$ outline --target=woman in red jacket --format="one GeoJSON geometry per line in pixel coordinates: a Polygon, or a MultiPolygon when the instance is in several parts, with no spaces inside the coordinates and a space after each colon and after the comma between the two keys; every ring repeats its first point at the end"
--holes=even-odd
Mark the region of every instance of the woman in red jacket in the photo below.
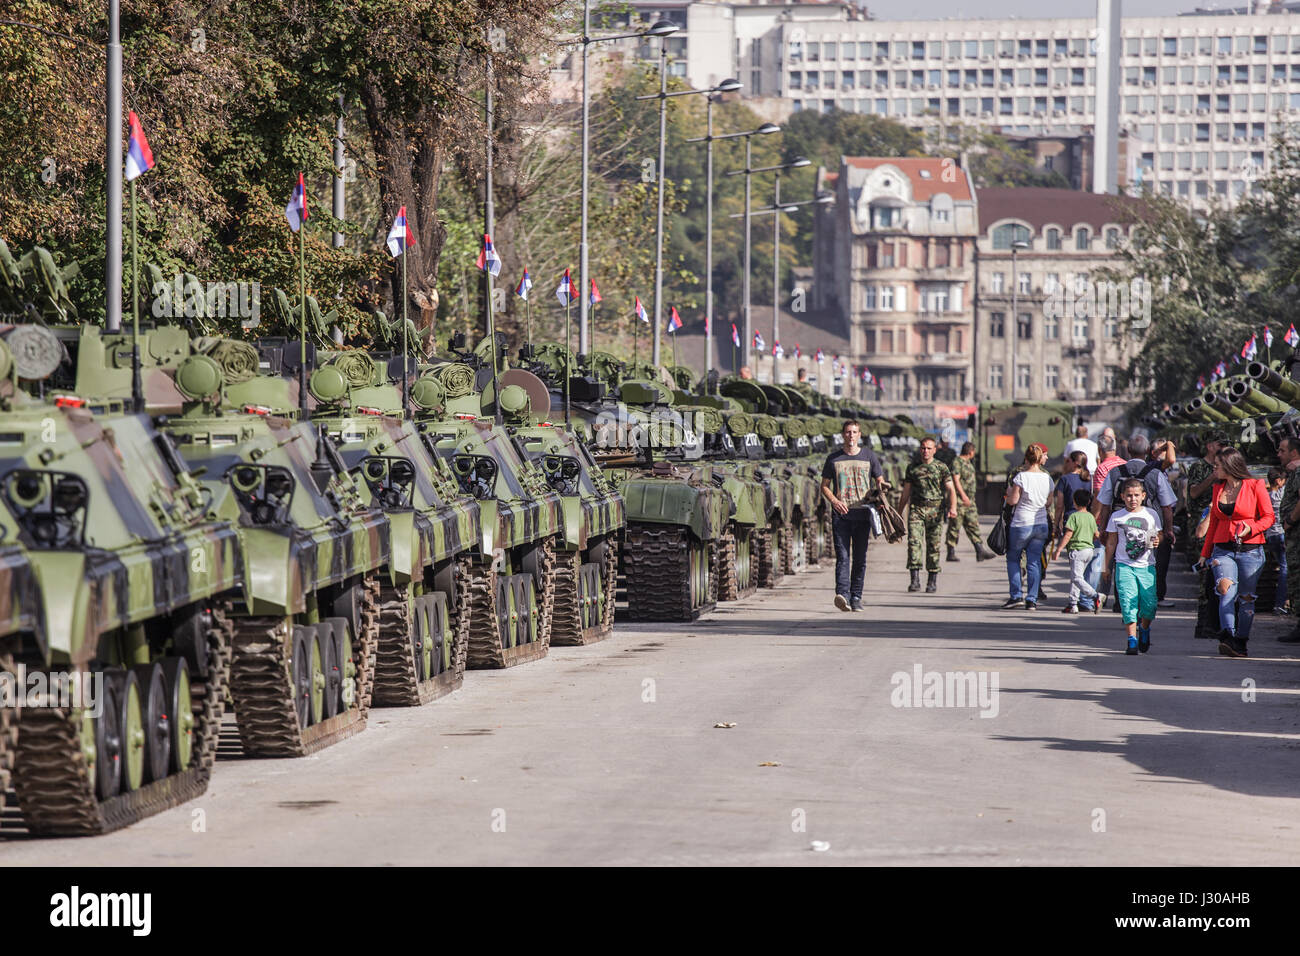
{"type": "Polygon", "coordinates": [[[1247,643],[1253,621],[1257,582],[1265,560],[1264,533],[1274,522],[1274,512],[1265,481],[1251,477],[1241,453],[1234,448],[1223,448],[1216,457],[1209,523],[1202,551],[1202,561],[1207,560],[1212,571],[1219,601],[1220,653],[1232,657],[1247,657],[1247,643]]]}

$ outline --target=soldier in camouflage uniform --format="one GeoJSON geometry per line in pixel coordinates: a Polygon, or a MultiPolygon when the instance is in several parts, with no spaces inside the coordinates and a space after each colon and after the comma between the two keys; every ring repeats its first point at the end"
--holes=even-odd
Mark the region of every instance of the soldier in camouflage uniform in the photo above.
{"type": "Polygon", "coordinates": [[[907,565],[911,576],[908,591],[920,591],[919,577],[923,553],[928,576],[926,591],[932,594],[937,588],[937,576],[940,570],[940,549],[943,517],[955,518],[957,513],[955,485],[948,467],[935,459],[936,441],[928,436],[920,444],[920,460],[911,464],[905,475],[899,510],[907,509],[908,543],[907,565]]]}
{"type": "MultiPolygon", "coordinates": [[[[1189,466],[1186,479],[1188,516],[1188,554],[1194,562],[1202,550],[1203,541],[1194,534],[1204,511],[1209,507],[1212,493],[1214,465],[1218,452],[1229,443],[1223,432],[1213,431],[1204,438],[1204,457],[1189,466]]],[[[1212,576],[1206,571],[1201,573],[1201,579],[1198,591],[1198,613],[1195,636],[1208,639],[1218,637],[1219,626],[1217,598],[1213,596],[1212,576]]]]}
{"type": "Polygon", "coordinates": [[[986,548],[981,538],[977,510],[973,501],[976,491],[976,474],[973,464],[975,445],[967,441],[962,447],[960,455],[954,458],[949,467],[953,477],[958,499],[957,517],[948,519],[946,539],[948,561],[959,561],[956,550],[963,528],[976,550],[977,560],[985,560],[996,556],[986,548]]]}
{"type": "MultiPolygon", "coordinates": [[[[1300,568],[1300,564],[1292,564],[1300,561],[1300,509],[1300,440],[1287,436],[1280,441],[1278,456],[1288,473],[1277,517],[1282,521],[1285,534],[1285,550],[1289,568],[1300,568]]],[[[1300,577],[1300,572],[1288,574],[1287,589],[1293,614],[1300,614],[1300,577]]],[[[1290,633],[1279,637],[1279,642],[1291,644],[1300,643],[1300,622],[1290,633]]]]}

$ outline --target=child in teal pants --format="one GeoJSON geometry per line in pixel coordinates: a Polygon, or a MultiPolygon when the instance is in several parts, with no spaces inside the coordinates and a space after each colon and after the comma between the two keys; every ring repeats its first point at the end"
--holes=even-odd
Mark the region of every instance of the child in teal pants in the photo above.
{"type": "Polygon", "coordinates": [[[1150,645],[1150,629],[1157,609],[1155,554],[1161,535],[1161,517],[1145,505],[1146,492],[1142,482],[1136,478],[1128,478],[1120,484],[1118,498],[1124,505],[1123,509],[1112,512],[1106,530],[1106,551],[1102,576],[1108,581],[1113,571],[1118,599],[1127,635],[1126,654],[1147,653],[1150,645]]]}

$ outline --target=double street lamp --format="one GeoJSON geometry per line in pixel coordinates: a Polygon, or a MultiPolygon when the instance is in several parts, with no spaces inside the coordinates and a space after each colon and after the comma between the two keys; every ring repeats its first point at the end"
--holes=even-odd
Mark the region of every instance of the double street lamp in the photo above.
{"type": "Polygon", "coordinates": [[[1016,395],[1017,381],[1016,352],[1020,331],[1018,308],[1018,290],[1017,253],[1030,248],[1029,242],[1022,240],[1016,240],[1011,243],[1012,272],[1011,328],[1007,330],[1010,343],[1010,359],[1009,366],[1011,379],[1010,386],[1010,395],[1014,401],[1016,395]]]}
{"type": "MultiPolygon", "coordinates": [[[[660,50],[660,89],[658,93],[638,96],[637,100],[659,99],[659,147],[656,171],[657,194],[656,253],[652,363],[657,366],[660,361],[660,348],[662,316],[664,188],[664,169],[666,158],[666,107],[668,98],[689,95],[706,95],[708,99],[708,137],[687,142],[708,141],[712,139],[712,105],[716,96],[741,89],[741,85],[736,79],[727,79],[709,89],[691,89],[667,92],[667,63],[666,42],[660,50]]],[[[709,256],[707,270],[710,274],[706,294],[707,306],[706,330],[711,336],[712,318],[711,281],[711,241],[712,155],[710,142],[708,154],[708,184],[706,188],[709,194],[708,231],[709,256]]],[[[706,336],[706,354],[710,343],[706,336]]]]}
{"type": "MultiPolygon", "coordinates": [[[[744,247],[743,304],[745,331],[746,353],[753,348],[750,281],[751,265],[750,195],[752,174],[772,171],[778,173],[777,200],[772,208],[776,210],[779,205],[779,173],[783,170],[809,166],[810,162],[807,158],[799,157],[789,163],[757,168],[751,166],[751,142],[749,137],[756,133],[775,132],[780,128],[765,123],[759,129],[747,134],[736,134],[746,136],[746,168],[727,172],[726,176],[745,175],[745,208],[739,217],[744,219],[744,247]]],[[[774,284],[774,309],[779,307],[777,288],[774,284]]]]}
{"type": "MultiPolygon", "coordinates": [[[[583,0],[583,35],[573,42],[582,45],[582,111],[581,152],[581,225],[579,263],[581,290],[579,297],[579,354],[588,353],[590,344],[589,321],[589,251],[588,239],[589,173],[589,94],[588,69],[589,47],[594,43],[644,37],[666,38],[681,29],[669,20],[659,20],[644,31],[597,37],[590,36],[590,0],[583,0]]],[[[656,362],[657,358],[658,331],[656,326],[656,362]]],[[[661,166],[663,149],[661,144],[661,166]]]]}
{"type": "MultiPolygon", "coordinates": [[[[780,199],[780,174],[778,170],[775,178],[773,200],[773,205],[752,211],[754,215],[773,214],[774,224],[773,291],[773,384],[779,384],[778,361],[776,346],[779,342],[779,278],[780,214],[794,212],[800,207],[815,205],[827,205],[834,202],[834,195],[827,191],[819,191],[815,199],[796,202],[782,203],[780,199]]],[[[808,165],[808,160],[796,160],[791,166],[808,165]]],[[[733,214],[731,218],[738,218],[745,214],[733,214]]]]}

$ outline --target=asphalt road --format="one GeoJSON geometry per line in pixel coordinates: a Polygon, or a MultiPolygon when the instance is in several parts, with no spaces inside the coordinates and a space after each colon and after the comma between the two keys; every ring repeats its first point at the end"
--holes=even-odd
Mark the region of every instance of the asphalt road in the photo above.
{"type": "Polygon", "coordinates": [[[1052,566],[1047,605],[1035,612],[997,610],[1007,591],[1004,561],[977,563],[965,542],[960,564],[945,564],[938,595],[907,594],[903,545],[872,547],[865,613],[842,613],[832,608],[833,574],[827,567],[786,579],[781,586],[684,626],[618,625],[612,639],[592,647],[553,649],[548,659],[504,672],[470,672],[461,692],[417,710],[373,710],[367,731],[304,761],[220,759],[206,796],[106,838],[47,841],[0,837],[0,863],[9,865],[506,864],[1293,864],[1300,849],[1300,670],[1297,650],[1275,640],[1290,624],[1261,617],[1248,661],[1219,657],[1216,644],[1192,639],[1191,576],[1172,572],[1177,608],[1159,613],[1149,655],[1126,657],[1118,614],[1064,616],[1065,568],[1052,566]],[[939,706],[904,707],[902,693],[930,673],[985,672],[985,700],[959,701],[945,683],[939,706]]]}

